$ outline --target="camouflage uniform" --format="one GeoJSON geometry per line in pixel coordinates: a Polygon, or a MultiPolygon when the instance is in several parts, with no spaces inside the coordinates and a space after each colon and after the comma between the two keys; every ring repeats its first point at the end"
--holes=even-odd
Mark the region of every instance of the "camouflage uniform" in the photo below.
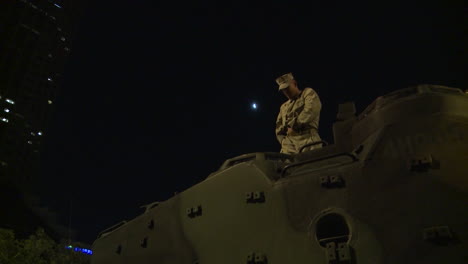
{"type": "MultiPolygon", "coordinates": [[[[282,104],[276,122],[276,136],[282,147],[280,152],[290,154],[299,153],[300,148],[306,144],[314,142],[320,141],[321,139],[318,133],[318,127],[321,108],[321,102],[316,92],[311,88],[305,88],[297,98],[292,100],[291,99],[282,104]],[[287,135],[288,126],[293,129],[294,133],[287,135]]],[[[320,145],[315,145],[304,149],[303,151],[307,151],[313,149],[322,147],[320,145]]]]}

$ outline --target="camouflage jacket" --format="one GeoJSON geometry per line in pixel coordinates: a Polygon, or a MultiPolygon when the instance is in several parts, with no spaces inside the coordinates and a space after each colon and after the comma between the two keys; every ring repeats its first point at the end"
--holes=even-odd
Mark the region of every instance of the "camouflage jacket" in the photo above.
{"type": "Polygon", "coordinates": [[[317,93],[311,88],[305,88],[297,99],[293,100],[289,100],[282,104],[276,122],[276,135],[279,142],[285,137],[289,126],[299,135],[308,132],[312,129],[318,129],[321,106],[321,102],[317,93]]]}

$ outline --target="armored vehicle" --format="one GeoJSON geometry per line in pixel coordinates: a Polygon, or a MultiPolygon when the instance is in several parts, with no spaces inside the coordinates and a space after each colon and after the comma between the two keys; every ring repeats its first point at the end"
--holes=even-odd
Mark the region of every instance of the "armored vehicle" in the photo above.
{"type": "Polygon", "coordinates": [[[275,153],[252,153],[226,160],[218,171],[211,173],[205,180],[165,201],[146,205],[144,213],[130,221],[124,221],[101,232],[93,245],[92,264],[156,263],[161,264],[339,264],[343,263],[364,264],[397,263],[426,264],[437,263],[468,264],[468,95],[461,90],[437,85],[421,85],[399,90],[379,97],[360,114],[356,115],[354,103],[340,104],[336,121],[333,125],[334,143],[316,142],[323,147],[294,155],[275,153]]]}

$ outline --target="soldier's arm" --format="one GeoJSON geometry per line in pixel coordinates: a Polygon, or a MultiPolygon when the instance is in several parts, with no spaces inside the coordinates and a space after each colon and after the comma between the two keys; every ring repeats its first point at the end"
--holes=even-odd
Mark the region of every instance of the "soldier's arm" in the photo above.
{"type": "Polygon", "coordinates": [[[320,115],[321,107],[321,102],[316,92],[313,89],[309,88],[304,90],[304,107],[300,114],[297,117],[292,127],[294,131],[299,131],[312,128],[312,122],[316,117],[320,115]]]}
{"type": "Polygon", "coordinates": [[[280,145],[282,141],[285,136],[285,132],[286,128],[283,124],[282,116],[280,111],[277,117],[276,123],[276,127],[275,131],[277,139],[279,141],[280,145]]]}

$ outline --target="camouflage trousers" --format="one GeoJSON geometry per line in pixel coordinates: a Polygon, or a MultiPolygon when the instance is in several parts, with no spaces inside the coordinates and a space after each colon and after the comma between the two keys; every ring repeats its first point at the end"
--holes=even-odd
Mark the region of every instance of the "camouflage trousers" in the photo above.
{"type": "MultiPolygon", "coordinates": [[[[313,130],[309,133],[307,133],[299,135],[289,135],[284,137],[281,143],[281,153],[292,154],[300,153],[299,152],[301,148],[301,147],[307,144],[314,142],[321,141],[321,139],[316,130],[313,130]]],[[[320,148],[321,148],[321,144],[317,144],[319,145],[310,146],[303,149],[302,152],[305,152],[313,149],[320,148]]]]}

